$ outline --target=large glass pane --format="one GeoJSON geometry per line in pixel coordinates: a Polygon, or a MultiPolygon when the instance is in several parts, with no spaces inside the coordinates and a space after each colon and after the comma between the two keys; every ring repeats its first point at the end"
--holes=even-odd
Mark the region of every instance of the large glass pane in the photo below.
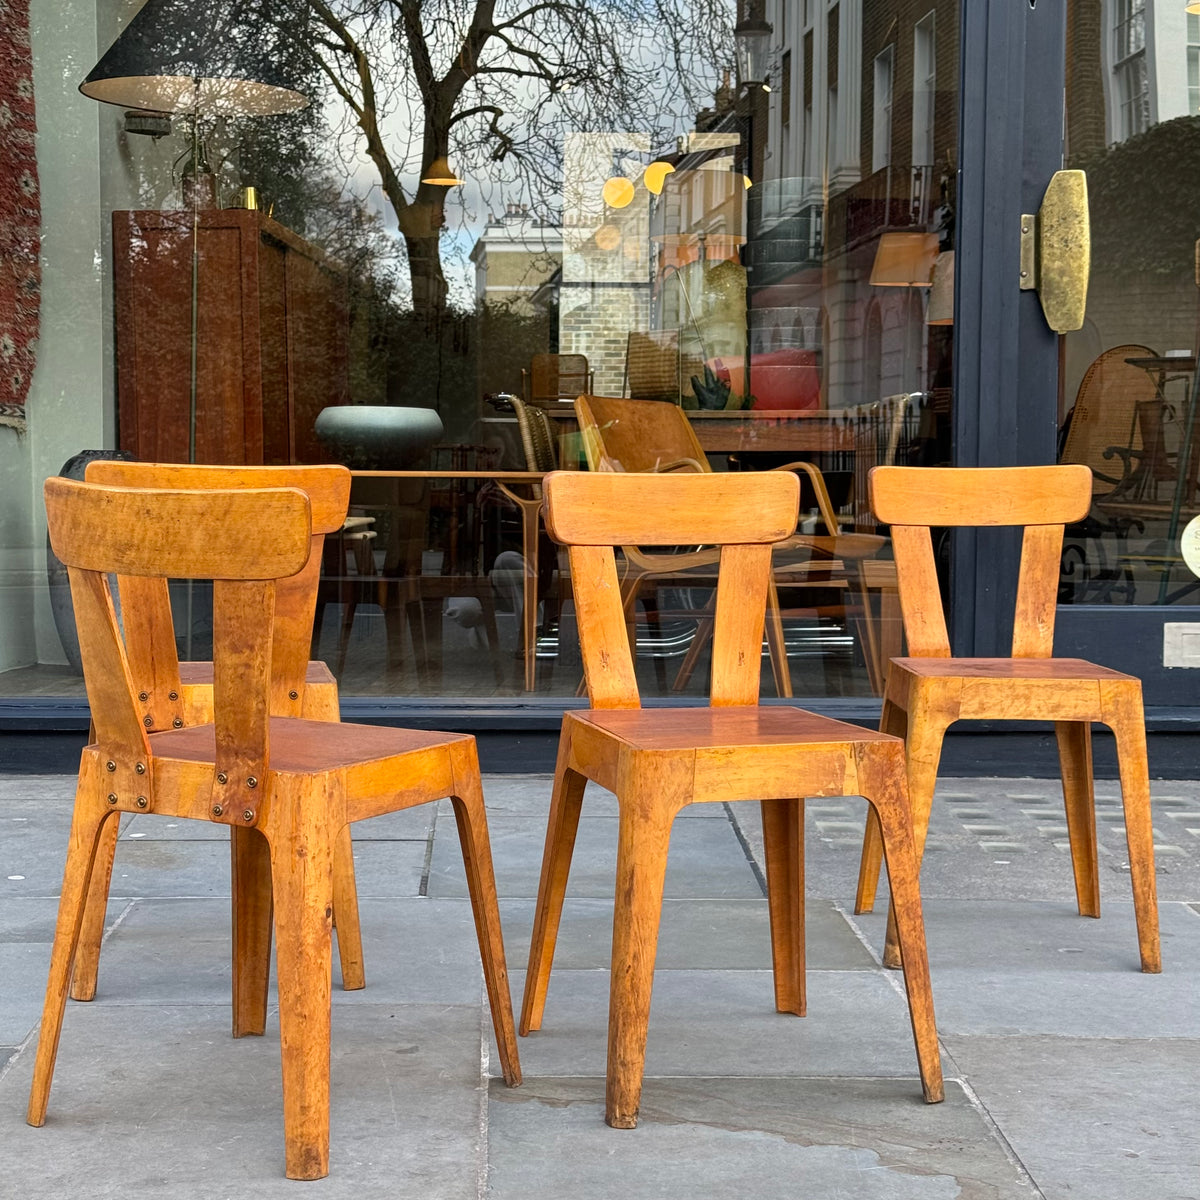
{"type": "Polygon", "coordinates": [[[1089,517],[1069,532],[1061,592],[1063,602],[1120,606],[1197,604],[1197,582],[1180,553],[1183,530],[1200,509],[1197,497],[1198,469],[1196,405],[1197,318],[1200,311],[1198,234],[1188,181],[1200,168],[1200,120],[1196,119],[1200,20],[1180,5],[1126,0],[1104,5],[1073,3],[1068,8],[1067,165],[1087,171],[1092,243],[1092,266],[1085,327],[1065,338],[1060,400],[1060,459],[1088,465],[1094,472],[1094,503],[1089,517]]]}
{"type": "MultiPolygon", "coordinates": [[[[82,695],[64,576],[45,561],[40,483],[79,450],[120,451],[145,461],[269,464],[342,461],[356,473],[349,521],[326,545],[313,645],[350,695],[478,698],[575,695],[580,676],[569,568],[537,523],[538,478],[548,469],[800,470],[804,487],[796,535],[775,563],[784,646],[763,659],[765,695],[878,695],[886,657],[900,646],[890,545],[869,510],[866,473],[877,463],[942,464],[950,459],[958,38],[958,3],[877,4],[868,0],[566,0],[550,5],[469,0],[339,0],[197,5],[170,0],[84,0],[68,7],[32,0],[26,74],[3,99],[19,119],[25,166],[7,203],[29,234],[6,249],[0,353],[6,365],[0,438],[0,696],[82,695]],[[121,39],[135,14],[143,25],[136,70],[121,39]],[[96,63],[99,83],[76,89],[96,63]]],[[[626,547],[621,557],[646,695],[704,690],[713,563],[681,567],[680,547],[626,547]]],[[[205,656],[209,603],[196,587],[176,597],[181,654],[205,656]]],[[[1136,4],[1125,17],[1126,64],[1135,56],[1136,4]]]]}

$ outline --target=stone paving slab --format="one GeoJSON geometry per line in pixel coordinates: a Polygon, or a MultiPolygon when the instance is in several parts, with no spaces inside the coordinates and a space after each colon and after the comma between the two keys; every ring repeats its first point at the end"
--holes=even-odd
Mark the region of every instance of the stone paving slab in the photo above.
{"type": "Polygon", "coordinates": [[[667,1196],[674,1200],[787,1200],[844,1197],[868,1200],[1034,1200],[1037,1193],[1022,1170],[1010,1160],[990,1126],[957,1085],[949,1084],[943,1105],[924,1105],[905,1081],[886,1079],[650,1079],[645,1086],[637,1130],[612,1130],[603,1124],[603,1079],[536,1079],[513,1091],[493,1081],[490,1106],[489,1196],[494,1200],[570,1197],[574,1200],[649,1200],[667,1196]]]}
{"type": "MultiPolygon", "coordinates": [[[[906,1005],[889,971],[809,971],[807,1017],[775,1012],[771,972],[665,970],[655,975],[646,1058],[647,1076],[776,1076],[783,1075],[913,1077],[914,1096],[920,1097],[914,1045],[906,1005]]],[[[521,1041],[522,1064],[531,1077],[605,1074],[609,986],[608,971],[553,971],[542,1028],[521,1041]]],[[[510,971],[514,1001],[523,993],[525,971],[510,971]]]]}
{"type": "Polygon", "coordinates": [[[1197,1200],[1200,1186],[1200,1041],[1146,1037],[1129,1040],[1010,1037],[947,1038],[957,1063],[1023,1164],[1027,1167],[1046,1200],[1131,1200],[1197,1200]]]}
{"type": "Polygon", "coordinates": [[[20,1056],[0,1085],[0,1124],[4,1127],[5,1167],[0,1176],[0,1196],[8,1200],[117,1200],[174,1196],[197,1200],[309,1196],[339,1198],[410,1196],[433,1200],[473,1200],[479,1194],[485,1105],[478,1006],[418,1005],[363,1005],[335,1013],[332,1058],[331,1170],[327,1179],[299,1185],[284,1178],[278,1023],[273,1014],[265,1038],[231,1039],[227,1011],[195,1005],[149,1009],[74,1004],[66,1019],[46,1126],[33,1130],[23,1121],[34,1055],[20,1056]]]}
{"type": "MultiPolygon", "coordinates": [[[[699,819],[676,822],[672,831],[666,878],[666,895],[737,898],[759,897],[763,894],[730,820],[699,819]]],[[[536,897],[545,837],[545,826],[521,817],[490,817],[489,829],[498,890],[505,897],[536,897]]],[[[580,821],[567,892],[567,896],[611,897],[614,887],[618,822],[616,818],[584,815],[580,821]]],[[[453,838],[436,838],[427,893],[432,896],[457,896],[467,894],[462,860],[453,838]]]]}

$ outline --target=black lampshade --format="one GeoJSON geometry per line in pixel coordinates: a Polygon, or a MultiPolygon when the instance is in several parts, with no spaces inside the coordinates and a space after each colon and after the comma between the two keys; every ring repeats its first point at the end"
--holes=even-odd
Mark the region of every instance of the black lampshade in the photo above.
{"type": "Polygon", "coordinates": [[[284,66],[291,55],[281,53],[283,36],[273,17],[278,7],[261,0],[148,0],[79,87],[82,93],[96,100],[128,108],[221,115],[265,116],[296,111],[309,103],[284,66]]]}

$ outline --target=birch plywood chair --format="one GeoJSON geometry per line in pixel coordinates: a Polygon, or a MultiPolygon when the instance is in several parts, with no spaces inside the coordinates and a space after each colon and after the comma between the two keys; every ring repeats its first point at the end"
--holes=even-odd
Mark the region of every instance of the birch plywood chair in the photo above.
{"type": "MultiPolygon", "coordinates": [[[[870,474],[871,502],[879,520],[891,526],[904,627],[910,656],[890,660],[880,729],[905,737],[910,798],[918,858],[922,855],[945,729],[959,719],[1025,719],[1055,722],[1078,907],[1081,915],[1100,916],[1090,725],[1095,720],[1111,727],[1117,747],[1142,971],[1154,973],[1161,969],[1147,756],[1140,680],[1081,660],[1052,657],[1053,631],[1064,524],[1082,519],[1092,502],[1092,475],[1085,465],[992,469],[878,467],[870,474]],[[1011,658],[955,658],[951,654],[932,550],[930,527],[1024,526],[1011,658]]],[[[881,865],[878,823],[868,815],[855,911],[871,911],[881,865]]],[[[890,929],[885,964],[897,965],[896,947],[890,929]]]]}
{"type": "MultiPolygon", "coordinates": [[[[312,538],[309,558],[300,572],[277,583],[271,666],[271,715],[339,721],[338,684],[324,663],[308,661],[325,536],[340,533],[347,516],[351,473],[343,466],[230,467],[98,461],[88,465],[87,482],[113,486],[195,490],[297,487],[310,498],[312,538]]],[[[210,662],[178,662],[167,582],[126,576],[118,581],[120,592],[137,634],[126,643],[131,675],[136,687],[143,726],[151,733],[213,721],[213,668],[210,662]]],[[[261,1034],[268,985],[271,930],[270,896],[235,887],[238,902],[233,911],[234,973],[234,1036],[261,1034]]],[[[104,824],[77,954],[70,995],[77,1001],[90,1001],[95,995],[107,900],[118,834],[117,821],[104,824]]],[[[348,826],[338,833],[334,857],[334,915],[343,989],[356,990],[365,984],[351,837],[348,826]]],[[[242,856],[254,853],[258,843],[234,827],[231,831],[231,877],[236,881],[243,872],[242,856]]]]}
{"type": "MultiPolygon", "coordinates": [[[[520,1078],[475,740],[468,736],[369,727],[272,715],[272,653],[277,582],[303,571],[311,556],[310,500],[300,489],[193,491],[110,488],[52,477],[44,487],[51,544],[68,569],[96,738],[83,752],[27,1118],[35,1126],[44,1122],[66,997],[91,876],[104,826],[123,813],[153,813],[226,824],[255,846],[243,861],[252,895],[273,895],[282,1058],[286,1174],[292,1178],[321,1178],[328,1172],[331,943],[334,845],[347,822],[448,797],[453,800],[503,1073],[510,1086],[520,1078]],[[109,591],[108,574],[145,580],[213,578],[213,724],[148,732],[109,591]]],[[[140,615],[126,600],[124,636],[136,645],[143,633],[140,615]]]]}
{"type": "Polygon", "coordinates": [[[617,794],[619,815],[609,1019],[606,1121],[618,1129],[635,1127],[640,1099],[653,974],[669,837],[674,816],[689,803],[761,799],[762,803],[777,1010],[805,1015],[803,796],[865,795],[879,815],[896,909],[910,1010],[924,1095],[930,1103],[943,1099],[942,1083],[900,740],[786,706],[759,707],[760,652],[771,565],[771,546],[793,529],[800,485],[791,473],[744,475],[624,475],[559,472],[546,479],[547,525],[552,537],[568,546],[590,710],[566,712],[559,747],[521,1018],[521,1033],[540,1029],[585,783],[590,780],[617,794]],[[721,545],[710,708],[641,708],[617,582],[614,546],[667,543],[721,545]]]}

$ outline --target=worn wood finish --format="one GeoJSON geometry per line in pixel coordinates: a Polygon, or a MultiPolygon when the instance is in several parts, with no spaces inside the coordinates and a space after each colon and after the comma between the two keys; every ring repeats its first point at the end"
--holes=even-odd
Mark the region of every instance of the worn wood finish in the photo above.
{"type": "MultiPolygon", "coordinates": [[[[1064,523],[1081,519],[1091,506],[1092,484],[1088,467],[1068,465],[1036,468],[968,469],[878,467],[870,475],[872,503],[879,518],[891,524],[902,612],[910,656],[891,659],[881,728],[904,735],[914,841],[918,862],[922,854],[945,730],[959,719],[1039,720],[1055,722],[1078,908],[1081,915],[1100,916],[1099,882],[1089,724],[1097,721],[1111,727],[1117,744],[1142,971],[1153,973],[1161,969],[1148,772],[1140,680],[1083,660],[1052,657],[1056,596],[1064,523]],[[930,526],[1025,526],[1010,658],[951,658],[931,547],[930,526]]],[[[856,899],[858,913],[872,909],[880,868],[879,821],[867,818],[856,899]]],[[[890,920],[884,963],[895,967],[900,957],[894,922],[890,920]]]]}
{"type": "MultiPolygon", "coordinates": [[[[477,759],[472,737],[351,725],[270,714],[273,581],[253,567],[249,581],[226,579],[215,587],[213,723],[145,733],[108,591],[106,552],[130,575],[151,577],[160,545],[137,530],[108,529],[103,546],[80,547],[78,525],[92,530],[102,491],[117,498],[106,507],[119,510],[121,491],[52,478],[45,486],[52,543],[68,554],[87,687],[98,708],[95,739],[83,756],[28,1116],[33,1125],[44,1121],[63,1012],[92,874],[101,855],[103,823],[126,811],[231,823],[234,827],[235,925],[235,1034],[261,1032],[266,1012],[266,955],[274,920],[281,1031],[286,1174],[293,1178],[319,1178],[328,1171],[331,942],[339,857],[350,853],[345,834],[349,821],[450,797],[455,804],[501,1064],[510,1085],[521,1079],[477,759]],[[75,550],[93,566],[81,569],[69,556],[75,550]]],[[[309,515],[302,492],[242,492],[241,497],[261,496],[271,522],[259,520],[251,504],[220,504],[229,494],[164,491],[139,491],[139,507],[154,510],[156,530],[199,520],[203,529],[190,542],[235,545],[255,535],[267,561],[290,565],[310,553],[309,515]],[[197,515],[196,495],[209,501],[197,515]]],[[[211,563],[206,550],[193,569],[171,550],[172,574],[187,579],[211,563]]]]}
{"type": "Polygon", "coordinates": [[[546,479],[547,524],[552,536],[568,542],[591,710],[564,715],[540,879],[520,1027],[524,1035],[541,1025],[573,848],[587,780],[616,793],[619,811],[609,1022],[606,1119],[612,1127],[633,1128],[638,1114],[664,877],[672,820],[687,803],[759,799],[763,804],[777,1009],[804,1014],[803,801],[798,797],[864,794],[880,813],[889,863],[897,863],[893,886],[924,1096],[932,1102],[943,1098],[901,741],[791,707],[758,705],[759,664],[771,560],[770,542],[795,505],[797,482],[792,476],[618,475],[555,473],[546,479]],[[712,704],[707,708],[640,708],[613,553],[631,529],[649,544],[673,540],[649,524],[646,514],[659,512],[684,544],[711,540],[719,500],[722,542],[714,621],[712,704]]]}

